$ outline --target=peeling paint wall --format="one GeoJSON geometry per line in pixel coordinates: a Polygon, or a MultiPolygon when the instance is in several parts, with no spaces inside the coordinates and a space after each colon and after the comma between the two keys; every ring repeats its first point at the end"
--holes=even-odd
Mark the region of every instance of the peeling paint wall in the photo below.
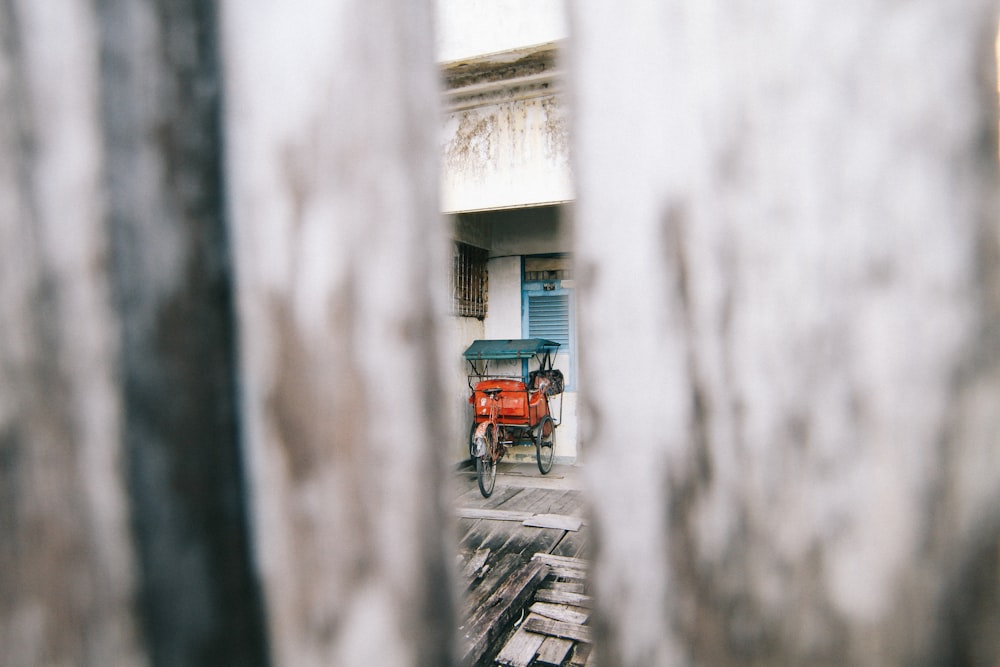
{"type": "Polygon", "coordinates": [[[563,202],[574,199],[569,162],[568,134],[565,108],[557,94],[548,93],[540,96],[493,103],[450,111],[445,119],[443,144],[442,205],[446,212],[483,210],[563,202]]]}

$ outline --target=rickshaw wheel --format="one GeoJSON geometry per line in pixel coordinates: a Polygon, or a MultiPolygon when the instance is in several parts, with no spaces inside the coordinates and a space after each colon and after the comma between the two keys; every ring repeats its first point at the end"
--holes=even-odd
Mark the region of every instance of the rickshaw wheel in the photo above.
{"type": "Polygon", "coordinates": [[[536,445],[537,462],[539,470],[542,474],[546,474],[551,471],[554,456],[555,436],[555,426],[551,415],[545,415],[539,423],[537,428],[536,445]]]}
{"type": "Polygon", "coordinates": [[[493,424],[487,426],[485,433],[487,444],[487,451],[483,456],[476,458],[476,464],[478,484],[482,495],[488,498],[492,493],[495,485],[496,475],[496,463],[492,457],[492,451],[494,447],[493,441],[495,437],[495,428],[493,424]]]}
{"type": "Polygon", "coordinates": [[[488,455],[476,459],[478,483],[481,493],[484,497],[490,497],[495,486],[496,470],[496,465],[488,455]]]}

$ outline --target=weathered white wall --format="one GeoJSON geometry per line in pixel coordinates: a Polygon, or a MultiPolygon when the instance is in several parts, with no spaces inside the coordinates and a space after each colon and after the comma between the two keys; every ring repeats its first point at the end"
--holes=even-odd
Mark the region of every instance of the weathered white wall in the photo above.
{"type": "Polygon", "coordinates": [[[447,452],[448,460],[458,462],[469,459],[467,438],[472,419],[472,406],[467,402],[470,395],[468,375],[470,367],[461,354],[474,340],[485,338],[484,322],[476,318],[451,316],[447,320],[444,336],[449,354],[444,361],[448,371],[445,377],[445,386],[449,388],[449,405],[452,410],[451,424],[457,437],[450,437],[440,445],[447,452]]]}
{"type": "Polygon", "coordinates": [[[488,313],[485,319],[485,338],[496,339],[514,339],[521,338],[521,328],[522,320],[520,283],[521,279],[521,256],[492,257],[488,262],[489,282],[489,294],[488,313]]]}
{"type": "Polygon", "coordinates": [[[443,164],[441,187],[443,210],[447,212],[484,210],[564,202],[572,200],[574,193],[569,163],[569,139],[566,113],[562,99],[558,95],[544,94],[537,97],[488,104],[449,112],[444,123],[442,152],[443,164]]]}
{"type": "MultiPolygon", "coordinates": [[[[556,446],[554,452],[556,463],[570,464],[584,462],[579,446],[578,392],[567,392],[550,399],[550,406],[554,419],[562,419],[556,434],[556,446]],[[560,412],[560,399],[562,403],[560,412]]],[[[555,366],[565,371],[563,372],[569,377],[568,366],[564,359],[557,359],[555,366]]]]}
{"type": "Polygon", "coordinates": [[[565,10],[565,0],[436,0],[436,50],[438,61],[445,62],[463,59],[478,55],[501,52],[521,47],[564,39],[568,32],[565,10]]]}

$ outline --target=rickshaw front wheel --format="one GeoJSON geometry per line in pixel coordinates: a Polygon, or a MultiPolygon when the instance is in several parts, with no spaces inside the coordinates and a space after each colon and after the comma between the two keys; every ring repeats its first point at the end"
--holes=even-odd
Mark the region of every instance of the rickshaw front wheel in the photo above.
{"type": "Polygon", "coordinates": [[[539,423],[537,428],[536,445],[537,462],[539,470],[544,475],[551,471],[554,456],[555,436],[555,427],[553,419],[550,415],[545,415],[539,423]]]}
{"type": "Polygon", "coordinates": [[[492,449],[494,448],[495,428],[493,424],[489,424],[486,429],[485,433],[486,441],[486,451],[484,455],[476,458],[476,464],[478,484],[482,495],[488,498],[492,493],[495,485],[496,475],[496,463],[492,457],[492,449]]]}
{"type": "Polygon", "coordinates": [[[487,454],[476,459],[478,484],[483,497],[490,497],[494,489],[496,476],[496,465],[487,454]]]}

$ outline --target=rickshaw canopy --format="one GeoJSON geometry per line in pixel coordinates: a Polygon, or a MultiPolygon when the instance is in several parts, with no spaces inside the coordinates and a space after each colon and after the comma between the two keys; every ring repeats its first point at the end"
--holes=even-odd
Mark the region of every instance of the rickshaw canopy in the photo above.
{"type": "Polygon", "coordinates": [[[532,338],[528,339],[477,339],[464,351],[464,358],[470,361],[479,360],[505,360],[528,359],[543,353],[555,353],[560,346],[558,342],[539,338],[532,338]]]}

